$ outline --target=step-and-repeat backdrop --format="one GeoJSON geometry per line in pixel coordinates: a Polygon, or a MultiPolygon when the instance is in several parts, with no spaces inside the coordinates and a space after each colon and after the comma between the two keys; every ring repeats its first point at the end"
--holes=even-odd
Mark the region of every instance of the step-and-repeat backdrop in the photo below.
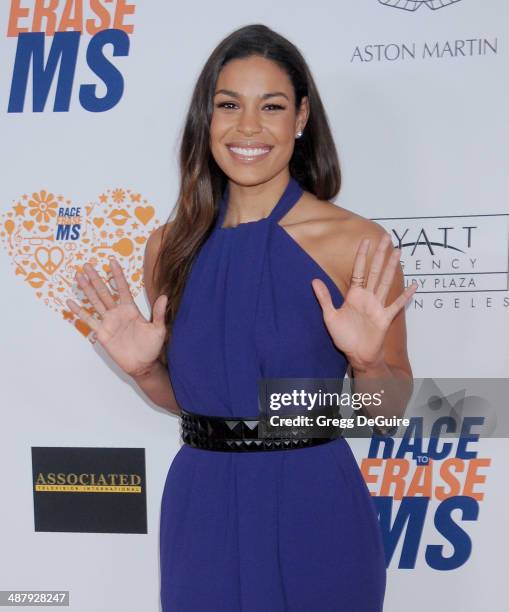
{"type": "MultiPolygon", "coordinates": [[[[179,138],[194,82],[211,50],[229,32],[248,23],[264,23],[286,36],[301,49],[315,76],[336,138],[345,182],[336,203],[384,225],[400,248],[407,282],[417,279],[420,288],[407,309],[408,345],[415,377],[505,377],[509,374],[508,207],[509,8],[505,0],[325,0],[314,4],[259,1],[255,3],[101,0],[4,0],[0,5],[0,168],[0,266],[2,282],[1,451],[0,590],[69,590],[71,608],[78,612],[159,610],[158,520],[164,478],[180,443],[178,419],[151,403],[106,355],[64,303],[77,292],[73,274],[88,259],[108,279],[108,256],[113,252],[122,263],[139,307],[148,315],[141,268],[146,238],[169,217],[178,191],[177,157],[179,138]]],[[[490,439],[471,444],[467,454],[454,441],[445,458],[454,461],[454,471],[418,467],[410,455],[393,491],[384,478],[392,460],[365,439],[351,443],[376,498],[387,552],[388,578],[386,609],[390,612],[507,610],[505,582],[507,495],[505,439],[490,439]]]]}

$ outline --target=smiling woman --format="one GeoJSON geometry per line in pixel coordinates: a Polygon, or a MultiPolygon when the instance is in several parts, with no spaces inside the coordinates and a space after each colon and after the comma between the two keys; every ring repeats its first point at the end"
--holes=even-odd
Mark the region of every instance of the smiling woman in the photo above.
{"type": "MultiPolygon", "coordinates": [[[[274,147],[274,145],[266,142],[262,142],[252,138],[234,140],[225,144],[232,155],[237,161],[249,163],[264,160],[274,147]]],[[[214,106],[218,109],[225,109],[226,113],[223,115],[218,111],[214,113],[216,127],[223,117],[223,123],[227,122],[228,113],[239,108],[238,103],[227,101],[225,102],[221,101],[222,98],[233,98],[240,103],[245,97],[237,92],[224,89],[219,89],[215,95],[219,100],[214,106]]],[[[260,102],[263,106],[263,110],[269,113],[276,113],[279,111],[283,111],[288,107],[272,102],[267,104],[265,101],[271,98],[284,98],[289,103],[288,97],[283,91],[276,91],[274,92],[267,92],[258,96],[260,102]]],[[[245,61],[255,62],[259,62],[262,58],[253,57],[245,61]]],[[[276,68],[272,64],[270,68],[276,68]]],[[[232,68],[235,69],[235,63],[232,68]]],[[[256,64],[253,69],[256,70],[256,64]]]]}
{"type": "Polygon", "coordinates": [[[137,310],[118,265],[112,265],[121,298],[117,306],[89,267],[84,267],[97,291],[83,278],[79,280],[104,321],[96,326],[98,340],[118,363],[156,403],[181,416],[183,444],[169,467],[162,497],[160,527],[161,600],[163,612],[311,612],[381,612],[385,593],[385,555],[375,506],[346,439],[335,434],[300,437],[289,431],[275,438],[264,429],[259,409],[259,382],[268,379],[343,379],[348,369],[359,393],[381,378],[402,381],[403,394],[385,396],[377,414],[399,413],[411,386],[403,308],[416,287],[404,290],[398,249],[389,249],[390,237],[380,226],[330,202],[341,187],[339,161],[323,105],[307,64],[296,46],[269,28],[260,24],[242,27],[221,41],[205,64],[194,89],[185,124],[180,152],[181,183],[175,219],[151,235],[145,252],[144,281],[153,312],[150,323],[137,310]],[[379,243],[374,252],[368,253],[370,241],[379,243]]]}
{"type": "MultiPolygon", "coordinates": [[[[259,175],[285,166],[292,154],[295,144],[295,138],[300,136],[308,115],[308,100],[304,98],[296,114],[294,107],[295,99],[287,73],[275,63],[259,56],[254,55],[246,58],[230,60],[223,68],[218,78],[214,98],[214,107],[210,128],[210,148],[216,162],[227,176],[236,177],[241,173],[244,181],[250,176],[257,182],[259,175]],[[270,84],[282,84],[285,88],[264,91],[270,84]],[[238,91],[227,88],[226,83],[238,83],[238,91]]],[[[234,224],[252,221],[248,193],[241,196],[234,195],[229,204],[234,224]],[[242,197],[248,218],[244,218],[235,201],[238,197],[242,197]]],[[[266,217],[270,209],[257,212],[266,217]]],[[[251,198],[260,199],[251,188],[251,198]]]]}
{"type": "Polygon", "coordinates": [[[381,227],[329,202],[340,188],[340,171],[336,151],[317,88],[301,54],[290,42],[263,25],[240,28],[220,43],[206,63],[195,88],[183,136],[181,153],[182,185],[175,220],[165,228],[160,243],[153,295],[168,295],[167,319],[171,334],[166,353],[170,377],[182,419],[183,445],[169,468],[161,509],[161,599],[164,611],[199,610],[293,612],[309,610],[379,612],[384,602],[385,560],[375,508],[347,442],[342,438],[283,439],[276,443],[264,438],[258,426],[258,382],[265,378],[344,377],[348,366],[355,377],[410,377],[404,337],[404,317],[392,322],[414,290],[403,292],[401,270],[393,283],[400,252],[394,249],[381,276],[389,241],[381,227]],[[372,269],[363,288],[368,246],[363,237],[379,240],[377,252],[369,257],[372,269]],[[385,309],[388,296],[395,301],[385,309]]]}

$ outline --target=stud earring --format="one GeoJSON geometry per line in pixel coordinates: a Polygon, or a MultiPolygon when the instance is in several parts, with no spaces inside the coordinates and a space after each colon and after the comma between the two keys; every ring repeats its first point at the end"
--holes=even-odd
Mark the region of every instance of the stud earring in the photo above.
{"type": "Polygon", "coordinates": [[[302,136],[303,132],[300,130],[299,130],[296,135],[296,138],[300,138],[302,136]]]}

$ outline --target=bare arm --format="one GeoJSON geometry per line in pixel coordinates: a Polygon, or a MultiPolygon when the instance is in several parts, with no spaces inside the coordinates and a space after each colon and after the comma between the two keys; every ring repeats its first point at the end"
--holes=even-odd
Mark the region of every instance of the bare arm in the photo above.
{"type": "Polygon", "coordinates": [[[370,415],[371,410],[361,409],[369,416],[402,416],[412,392],[413,386],[412,369],[408,358],[404,305],[411,295],[414,289],[404,287],[404,278],[398,254],[390,246],[390,236],[381,226],[358,215],[352,215],[345,230],[331,231],[326,240],[322,240],[322,248],[329,246],[332,276],[347,290],[342,291],[345,298],[343,306],[339,309],[334,308],[325,286],[321,290],[321,282],[315,285],[322,299],[326,321],[337,346],[347,354],[349,362],[348,371],[355,392],[370,394],[384,389],[383,403],[370,415]],[[384,308],[393,304],[397,299],[401,308],[389,323],[389,313],[385,313],[384,308]],[[352,276],[364,278],[363,289],[352,289],[352,276]],[[366,246],[361,248],[361,243],[364,238],[370,239],[370,247],[366,254],[366,246]],[[378,280],[383,269],[384,273],[379,285],[378,280]],[[386,240],[384,248],[382,239],[386,240]]]}
{"type": "Polygon", "coordinates": [[[157,360],[149,371],[141,375],[136,376],[132,376],[132,378],[144,393],[148,397],[156,404],[175,414],[180,414],[180,409],[177,403],[166,367],[158,360],[157,360]]]}
{"type": "MultiPolygon", "coordinates": [[[[372,416],[379,414],[389,417],[396,416],[403,416],[406,407],[413,390],[413,374],[407,351],[407,338],[404,306],[393,319],[385,335],[383,346],[383,360],[376,365],[365,367],[353,367],[349,365],[348,374],[353,379],[355,391],[359,393],[372,393],[379,392],[382,386],[384,389],[384,402],[372,416]]],[[[394,271],[384,303],[387,307],[405,292],[404,277],[398,256],[395,256],[391,245],[386,252],[381,251],[380,241],[387,232],[375,223],[370,223],[364,230],[362,236],[370,239],[370,247],[365,259],[365,263],[363,271],[367,281],[369,272],[377,270],[381,273],[385,269],[391,267],[394,271]]],[[[357,252],[360,244],[360,237],[358,237],[351,252],[357,252]]]]}
{"type": "MultiPolygon", "coordinates": [[[[158,358],[146,372],[132,377],[141,390],[156,404],[175,414],[180,414],[180,408],[176,400],[169,376],[167,368],[159,358],[158,358]]],[[[152,233],[147,241],[144,258],[144,283],[151,310],[157,297],[155,294],[152,282],[152,272],[160,245],[162,228],[158,228],[155,232],[152,233]]]]}

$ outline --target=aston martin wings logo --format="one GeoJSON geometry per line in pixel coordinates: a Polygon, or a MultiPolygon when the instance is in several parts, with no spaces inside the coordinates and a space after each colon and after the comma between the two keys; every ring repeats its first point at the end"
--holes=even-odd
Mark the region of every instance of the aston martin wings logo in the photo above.
{"type": "Polygon", "coordinates": [[[424,5],[433,10],[436,10],[460,1],[461,0],[380,0],[378,1],[384,5],[409,11],[415,11],[424,5]]]}

